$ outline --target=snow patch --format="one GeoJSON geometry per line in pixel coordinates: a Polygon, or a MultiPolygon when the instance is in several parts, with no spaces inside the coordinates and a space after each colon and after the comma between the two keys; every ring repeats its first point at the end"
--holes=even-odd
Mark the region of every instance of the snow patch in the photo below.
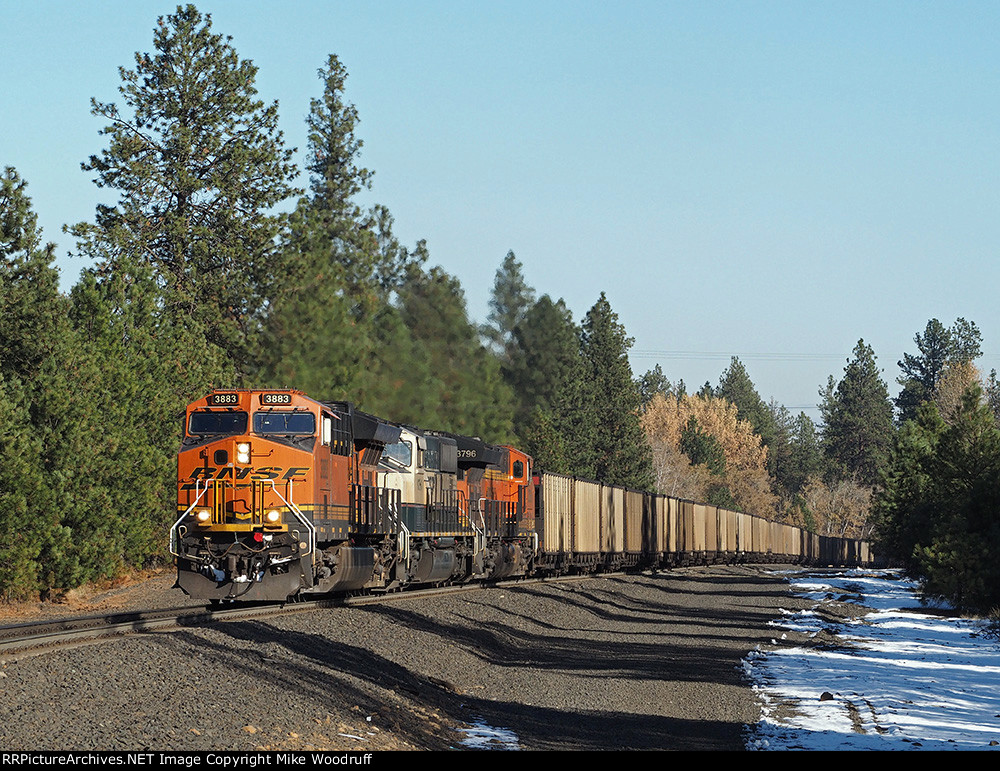
{"type": "Polygon", "coordinates": [[[817,602],[817,608],[831,601],[859,603],[859,616],[836,623],[814,611],[787,613],[772,623],[777,627],[809,635],[824,631],[844,646],[792,647],[750,652],[741,665],[761,704],[761,721],[748,728],[746,746],[752,750],[802,749],[807,750],[863,749],[996,750],[1000,741],[1000,650],[996,641],[981,635],[983,623],[918,611],[916,585],[890,571],[854,571],[831,574],[803,574],[790,577],[794,591],[817,602]]]}
{"type": "Polygon", "coordinates": [[[469,726],[460,730],[466,737],[459,743],[463,746],[471,749],[494,750],[519,750],[520,746],[516,734],[508,729],[498,728],[490,726],[480,719],[475,719],[469,726]]]}

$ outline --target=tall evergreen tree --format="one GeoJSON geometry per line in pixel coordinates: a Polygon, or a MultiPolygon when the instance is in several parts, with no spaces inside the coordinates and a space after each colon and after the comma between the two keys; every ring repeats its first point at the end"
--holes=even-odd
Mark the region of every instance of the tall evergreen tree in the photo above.
{"type": "Polygon", "coordinates": [[[399,291],[399,306],[402,318],[414,339],[426,352],[431,380],[423,383],[408,380],[408,388],[436,390],[436,415],[424,424],[429,427],[482,437],[492,442],[508,441],[512,433],[512,394],[500,374],[498,361],[481,345],[478,330],[468,319],[463,291],[458,281],[438,266],[426,272],[415,271],[399,291]]]}
{"type": "Polygon", "coordinates": [[[777,491],[788,502],[801,493],[810,477],[818,477],[823,473],[822,453],[816,428],[810,417],[803,412],[794,417],[784,406],[772,401],[769,407],[775,425],[775,434],[768,448],[768,468],[774,479],[777,491]]]}
{"type": "Polygon", "coordinates": [[[672,385],[663,372],[660,364],[656,364],[653,368],[647,371],[643,376],[639,378],[636,385],[639,391],[641,408],[643,412],[657,394],[666,397],[673,395],[673,389],[672,385]]]}
{"type": "Polygon", "coordinates": [[[774,441],[776,429],[773,415],[758,393],[745,367],[738,357],[732,357],[730,365],[722,374],[714,395],[732,402],[737,408],[737,413],[740,419],[748,421],[767,447],[774,441]]]}
{"type": "Polygon", "coordinates": [[[963,318],[958,318],[949,330],[951,341],[951,350],[950,363],[971,363],[982,355],[981,345],[982,335],[976,324],[963,318]]]}
{"type": "Polygon", "coordinates": [[[95,173],[97,186],[118,191],[117,203],[99,205],[95,224],[82,223],[72,228],[84,253],[100,262],[101,274],[149,268],[162,298],[161,314],[168,319],[191,321],[202,328],[210,343],[228,351],[239,373],[246,374],[254,367],[256,329],[275,280],[275,243],[283,218],[270,213],[273,207],[294,192],[289,182],[295,171],[277,125],[277,105],[259,101],[254,83],[257,69],[249,60],[240,60],[229,38],[213,32],[210,18],[190,4],[159,20],[154,33],[155,53],[136,53],[134,69],[120,68],[123,106],[92,100],[92,113],[109,121],[101,133],[109,138],[109,146],[82,166],[95,173]]]}
{"type": "Polygon", "coordinates": [[[545,294],[527,311],[522,322],[515,329],[510,363],[505,371],[515,395],[515,428],[528,453],[534,457],[538,466],[553,471],[593,478],[593,391],[580,347],[580,329],[573,321],[571,313],[562,300],[554,302],[545,294]]]}
{"type": "Polygon", "coordinates": [[[588,312],[582,326],[582,349],[594,390],[593,404],[595,433],[594,440],[595,475],[598,481],[640,489],[651,489],[653,481],[650,449],[639,419],[639,397],[627,356],[633,341],[627,334],[603,292],[598,301],[588,312]]]}
{"type": "Polygon", "coordinates": [[[332,398],[348,398],[375,412],[397,404],[383,386],[412,370],[414,362],[405,352],[410,342],[397,336],[387,339],[383,333],[391,313],[386,304],[407,274],[427,258],[422,242],[411,252],[401,246],[392,232],[393,219],[384,205],[365,211],[356,196],[370,187],[373,173],[360,165],[361,140],[357,136],[358,112],[345,98],[346,69],[334,54],[318,72],[324,90],[321,97],[312,100],[307,122],[309,138],[307,171],[311,174],[308,195],[300,199],[290,221],[288,237],[283,246],[284,278],[274,297],[266,325],[262,355],[265,382],[288,384],[332,398]],[[389,347],[402,356],[382,356],[389,347]]]}
{"type": "Polygon", "coordinates": [[[805,412],[801,412],[795,417],[792,427],[790,446],[791,450],[785,478],[785,483],[789,490],[796,491],[803,488],[810,477],[822,475],[823,463],[819,436],[811,418],[805,412]]]}
{"type": "Polygon", "coordinates": [[[903,373],[897,381],[903,387],[895,401],[901,423],[916,417],[917,408],[924,402],[932,399],[939,382],[949,364],[970,363],[981,355],[981,334],[976,325],[960,317],[950,328],[946,328],[937,318],[929,320],[922,334],[915,334],[914,340],[919,351],[919,355],[905,354],[898,365],[903,373]]]}
{"type": "Polygon", "coordinates": [[[997,373],[996,369],[992,369],[988,377],[983,384],[984,396],[985,401],[992,411],[999,427],[1000,425],[1000,378],[997,373]]]}
{"type": "Polygon", "coordinates": [[[228,38],[212,33],[210,19],[188,5],[161,19],[154,31],[155,54],[137,53],[134,70],[121,69],[123,106],[93,101],[93,113],[110,121],[103,131],[109,146],[82,166],[95,173],[97,186],[117,191],[117,202],[99,205],[94,223],[74,226],[80,252],[95,260],[61,310],[73,321],[65,354],[47,373],[52,391],[62,397],[49,402],[43,423],[52,431],[44,457],[59,522],[44,558],[45,582],[51,586],[69,586],[162,556],[162,534],[175,514],[169,504],[178,438],[177,414],[192,397],[215,385],[233,385],[256,367],[257,329],[271,292],[276,258],[274,246],[282,221],[268,211],[289,194],[293,168],[276,127],[276,108],[258,101],[253,83],[257,68],[238,57],[228,38]]]}
{"type": "MultiPolygon", "coordinates": [[[[158,415],[152,406],[171,379],[163,377],[164,387],[155,392],[123,394],[122,385],[131,373],[161,360],[156,356],[134,358],[91,349],[82,328],[71,324],[75,307],[58,290],[58,273],[52,265],[52,245],[42,248],[21,182],[8,169],[0,196],[3,259],[0,265],[0,387],[6,400],[5,413],[11,422],[0,440],[0,454],[8,456],[0,464],[24,477],[5,497],[6,507],[0,515],[0,529],[14,531],[14,525],[3,522],[5,512],[21,512],[15,549],[21,573],[5,589],[18,595],[33,589],[69,588],[96,577],[116,575],[126,564],[137,565],[148,555],[152,537],[159,552],[162,530],[137,526],[146,516],[163,509],[161,481],[170,471],[146,477],[146,438],[160,429],[159,425],[139,423],[123,405],[142,405],[144,415],[158,415]],[[145,481],[137,490],[132,472],[145,481]],[[125,494],[114,500],[114,489],[125,494]],[[160,496],[147,497],[154,489],[160,496]],[[126,439],[127,425],[133,434],[126,439]]],[[[87,313],[86,324],[98,325],[100,313],[87,313]]],[[[137,338],[133,330],[118,337],[132,342],[137,338]]],[[[106,314],[105,321],[128,314],[106,314]]]]}
{"type": "Polygon", "coordinates": [[[895,439],[886,475],[886,484],[877,499],[874,508],[876,537],[881,549],[888,558],[900,561],[912,571],[914,547],[930,530],[932,500],[930,467],[937,452],[937,445],[947,426],[941,418],[934,402],[925,402],[919,407],[916,418],[904,423],[895,439]]]}
{"type": "Polygon", "coordinates": [[[404,278],[409,263],[423,254],[412,255],[400,246],[392,234],[392,217],[383,205],[364,210],[357,198],[358,194],[371,188],[373,172],[361,166],[360,159],[363,143],[356,133],[360,119],[356,107],[346,100],[345,90],[348,72],[337,56],[330,54],[325,67],[317,71],[324,88],[321,97],[312,100],[307,121],[309,136],[307,169],[310,175],[309,194],[301,199],[291,219],[290,233],[286,249],[294,280],[284,282],[295,290],[327,290],[347,298],[353,312],[360,317],[383,306],[387,293],[404,278]],[[308,285],[297,288],[294,278],[304,274],[308,285]]]}
{"type": "Polygon", "coordinates": [[[516,395],[515,419],[520,425],[536,406],[549,411],[554,400],[572,381],[582,379],[583,363],[580,353],[580,332],[563,300],[554,301],[545,294],[527,312],[522,322],[514,330],[514,354],[505,374],[516,395]]]}
{"type": "Polygon", "coordinates": [[[823,441],[824,452],[840,475],[854,476],[860,483],[870,487],[877,485],[888,458],[893,435],[892,408],[886,385],[881,378],[873,349],[860,339],[854,350],[854,358],[848,361],[843,377],[835,387],[832,376],[825,391],[821,393],[823,400],[820,407],[824,422],[823,441]]]}
{"type": "Polygon", "coordinates": [[[43,556],[58,538],[59,497],[55,494],[45,459],[46,443],[55,440],[43,422],[53,399],[58,399],[46,374],[56,368],[51,361],[62,353],[61,344],[66,343],[65,302],[58,293],[58,276],[51,264],[53,245],[42,246],[37,220],[26,191],[27,186],[13,167],[6,167],[0,180],[0,405],[0,570],[0,597],[23,598],[43,585],[43,556]]]}
{"type": "Polygon", "coordinates": [[[946,600],[960,609],[983,613],[995,610],[1000,602],[1000,516],[1000,435],[991,410],[984,402],[977,386],[966,393],[963,403],[949,424],[941,418],[933,401],[922,403],[915,420],[906,422],[901,430],[885,485],[876,503],[878,545],[888,555],[903,560],[912,573],[920,577],[925,595],[946,600]]]}
{"type": "Polygon", "coordinates": [[[491,310],[486,323],[481,329],[482,334],[491,350],[500,357],[503,367],[509,367],[515,343],[515,330],[523,322],[528,310],[534,305],[534,291],[527,283],[523,275],[522,264],[517,260],[513,250],[508,252],[502,264],[496,273],[493,290],[489,304],[491,310]]]}
{"type": "Polygon", "coordinates": [[[32,254],[38,250],[41,245],[41,235],[37,223],[37,216],[32,209],[30,200],[26,192],[27,184],[20,176],[15,168],[8,166],[4,170],[0,183],[0,254],[6,266],[10,261],[32,254]]]}
{"type": "Polygon", "coordinates": [[[52,264],[54,244],[42,245],[37,219],[26,191],[27,186],[13,167],[7,167],[0,182],[0,280],[3,290],[0,294],[0,372],[28,382],[36,376],[43,361],[53,355],[65,327],[65,302],[58,290],[58,273],[52,264]]]}

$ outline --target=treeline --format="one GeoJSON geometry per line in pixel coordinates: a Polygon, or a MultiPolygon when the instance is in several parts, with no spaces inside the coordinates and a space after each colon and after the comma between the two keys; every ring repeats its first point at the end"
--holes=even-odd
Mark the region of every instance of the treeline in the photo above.
{"type": "Polygon", "coordinates": [[[995,369],[985,379],[972,362],[981,355],[981,336],[975,325],[960,319],[948,329],[934,318],[915,339],[919,354],[905,355],[900,365],[905,374],[897,401],[901,424],[886,461],[882,485],[874,505],[875,527],[881,548],[904,563],[913,574],[921,577],[926,596],[947,600],[961,610],[995,614],[1000,607],[1000,386],[995,369]]]}
{"type": "Polygon", "coordinates": [[[373,177],[362,165],[357,110],[345,98],[346,69],[333,54],[319,71],[319,88],[308,115],[307,190],[296,189],[299,170],[277,127],[278,106],[260,101],[254,84],[257,72],[193,5],[157,20],[151,53],[136,53],[133,68],[122,68],[118,102],[92,101],[92,113],[105,120],[103,147],[81,165],[109,197],[88,221],[65,228],[89,266],[68,294],[60,293],[53,245],[43,243],[25,184],[13,166],[4,168],[0,198],[0,501],[0,598],[23,598],[110,577],[166,559],[165,534],[174,517],[176,455],[184,405],[215,387],[297,387],[318,398],[350,399],[364,409],[396,421],[483,437],[491,442],[528,442],[550,466],[641,488],[653,480],[626,353],[631,342],[603,294],[578,326],[563,304],[525,292],[504,297],[521,268],[511,254],[498,272],[489,324],[482,329],[469,319],[460,282],[439,267],[430,267],[425,243],[405,247],[394,234],[390,210],[358,203],[373,177]]]}
{"type": "Polygon", "coordinates": [[[694,394],[688,394],[683,380],[671,385],[657,366],[639,381],[645,401],[643,420],[653,450],[659,483],[683,497],[705,500],[793,524],[824,535],[853,538],[872,537],[871,502],[894,429],[892,403],[870,347],[860,340],[839,381],[831,376],[820,396],[821,423],[818,427],[804,411],[795,416],[781,404],[763,402],[742,362],[735,356],[715,387],[708,382],[694,394]]]}
{"type": "Polygon", "coordinates": [[[961,609],[987,613],[1000,607],[1000,386],[995,369],[985,378],[973,364],[981,355],[981,334],[975,324],[960,318],[949,328],[934,318],[914,338],[918,353],[903,353],[898,396],[891,398],[872,348],[860,340],[839,379],[831,376],[820,394],[821,423],[817,426],[804,412],[794,417],[782,405],[763,403],[742,363],[735,357],[715,387],[709,382],[691,396],[682,381],[671,385],[658,366],[638,380],[643,406],[643,421],[653,454],[657,488],[672,495],[708,501],[791,523],[822,534],[874,540],[879,553],[921,578],[925,597],[947,600],[961,609]]]}

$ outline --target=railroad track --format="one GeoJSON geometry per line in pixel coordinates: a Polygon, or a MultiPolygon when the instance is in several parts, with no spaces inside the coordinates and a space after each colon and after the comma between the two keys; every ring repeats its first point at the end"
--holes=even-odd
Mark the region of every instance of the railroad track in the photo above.
{"type": "Polygon", "coordinates": [[[241,620],[317,610],[323,608],[356,606],[474,591],[486,588],[582,580],[591,576],[578,575],[543,579],[514,580],[487,584],[468,584],[377,594],[340,596],[279,604],[247,604],[220,606],[166,608],[73,617],[0,626],[0,655],[10,660],[38,654],[59,648],[72,647],[123,635],[166,630],[189,626],[200,626],[233,620],[241,620]]]}

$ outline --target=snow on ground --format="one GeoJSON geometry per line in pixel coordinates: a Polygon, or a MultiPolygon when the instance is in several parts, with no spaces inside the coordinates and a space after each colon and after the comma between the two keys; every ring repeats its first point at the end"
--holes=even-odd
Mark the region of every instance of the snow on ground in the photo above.
{"type": "Polygon", "coordinates": [[[807,633],[814,645],[753,652],[744,661],[744,668],[762,702],[762,720],[748,730],[747,748],[762,750],[796,749],[819,750],[853,749],[982,750],[1000,748],[1000,642],[984,633],[987,627],[981,622],[951,617],[920,607],[915,584],[890,571],[855,571],[789,574],[793,591],[817,601],[812,611],[789,614],[774,623],[775,628],[807,633]],[[856,604],[858,615],[841,619],[822,610],[834,601],[856,604]]]}
{"type": "Polygon", "coordinates": [[[464,748],[473,749],[520,750],[518,738],[513,732],[508,729],[496,728],[477,718],[473,723],[462,730],[466,737],[460,743],[464,748]]]}

